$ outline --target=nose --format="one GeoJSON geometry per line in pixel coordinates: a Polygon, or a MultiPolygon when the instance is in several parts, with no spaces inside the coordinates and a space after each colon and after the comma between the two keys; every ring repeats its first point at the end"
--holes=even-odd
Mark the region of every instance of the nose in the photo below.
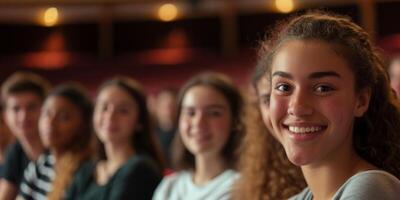
{"type": "Polygon", "coordinates": [[[115,119],[116,111],[114,108],[111,108],[104,113],[105,119],[106,120],[110,122],[114,120],[115,119]]]}
{"type": "Polygon", "coordinates": [[[55,128],[56,124],[56,120],[55,116],[48,116],[47,119],[47,124],[46,128],[50,130],[50,131],[55,128]]]}
{"type": "Polygon", "coordinates": [[[22,109],[17,113],[19,121],[21,122],[25,122],[28,117],[28,113],[27,109],[22,109]]]}
{"type": "Polygon", "coordinates": [[[309,115],[313,114],[313,109],[311,105],[312,105],[311,99],[307,92],[300,89],[297,89],[290,97],[289,106],[288,110],[288,114],[293,116],[300,117],[309,115]]]}
{"type": "Polygon", "coordinates": [[[203,112],[197,112],[195,116],[192,123],[193,123],[193,126],[197,127],[198,129],[202,129],[207,126],[206,119],[206,114],[203,112]]]}

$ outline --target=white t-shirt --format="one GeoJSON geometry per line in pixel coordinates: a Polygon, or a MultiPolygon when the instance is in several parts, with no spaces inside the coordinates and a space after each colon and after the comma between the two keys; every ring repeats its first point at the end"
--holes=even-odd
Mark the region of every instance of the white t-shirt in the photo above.
{"type": "Polygon", "coordinates": [[[153,200],[226,200],[231,198],[232,187],[234,183],[239,177],[239,175],[236,171],[229,169],[214,178],[206,184],[201,186],[193,184],[192,174],[191,172],[185,171],[175,173],[164,178],[157,188],[153,196],[153,200]]]}

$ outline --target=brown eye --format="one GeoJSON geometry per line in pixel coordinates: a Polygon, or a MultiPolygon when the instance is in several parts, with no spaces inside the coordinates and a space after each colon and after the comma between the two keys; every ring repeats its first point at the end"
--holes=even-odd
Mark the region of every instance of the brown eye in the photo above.
{"type": "Polygon", "coordinates": [[[315,91],[319,93],[325,93],[329,92],[334,91],[334,88],[330,86],[326,85],[317,85],[319,86],[315,87],[315,91]]]}
{"type": "Polygon", "coordinates": [[[282,84],[278,84],[275,88],[275,90],[279,90],[278,91],[286,93],[286,92],[290,92],[291,90],[291,86],[289,84],[283,83],[282,84]]]}

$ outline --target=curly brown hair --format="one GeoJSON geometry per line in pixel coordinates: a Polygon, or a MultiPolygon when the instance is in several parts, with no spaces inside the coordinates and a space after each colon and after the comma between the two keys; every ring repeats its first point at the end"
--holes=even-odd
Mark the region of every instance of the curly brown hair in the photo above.
{"type": "Polygon", "coordinates": [[[349,18],[319,11],[314,11],[298,16],[297,16],[286,22],[277,26],[262,44],[259,53],[260,57],[259,60],[264,66],[269,77],[271,73],[271,63],[276,53],[286,41],[291,40],[321,41],[330,44],[332,48],[337,54],[345,59],[353,72],[355,79],[355,88],[356,92],[366,88],[371,89],[371,96],[367,112],[361,117],[356,118],[353,129],[353,147],[360,157],[379,168],[388,172],[399,178],[400,178],[400,120],[399,103],[395,98],[391,90],[388,76],[378,52],[372,45],[368,34],[359,26],[352,22],[349,18]]]}
{"type": "MultiPolygon", "coordinates": [[[[257,98],[251,98],[257,100],[248,105],[249,114],[247,118],[248,130],[242,141],[239,149],[240,153],[239,160],[239,169],[241,177],[235,186],[234,199],[261,199],[265,200],[286,199],[300,192],[306,185],[300,168],[294,165],[289,161],[281,144],[276,140],[265,126],[262,121],[260,112],[258,108],[259,103],[257,98]]],[[[258,91],[257,84],[266,76],[264,66],[258,65],[253,73],[252,80],[252,94],[246,96],[257,95],[258,91]]]]}

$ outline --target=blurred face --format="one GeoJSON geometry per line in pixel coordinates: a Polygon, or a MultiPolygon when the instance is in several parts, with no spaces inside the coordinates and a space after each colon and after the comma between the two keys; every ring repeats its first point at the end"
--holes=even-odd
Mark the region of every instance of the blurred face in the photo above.
{"type": "Polygon", "coordinates": [[[400,58],[396,58],[391,64],[389,68],[390,79],[391,81],[391,86],[392,88],[396,93],[397,98],[400,98],[400,58]]]}
{"type": "Polygon", "coordinates": [[[229,105],[225,97],[213,88],[205,86],[194,86],[188,90],[184,96],[182,103],[182,108],[179,120],[179,127],[180,135],[184,144],[189,151],[196,156],[201,154],[206,155],[219,155],[226,143],[229,137],[231,129],[231,113],[229,105]]]}
{"type": "Polygon", "coordinates": [[[169,93],[165,92],[160,94],[159,95],[157,99],[157,108],[156,110],[158,121],[161,121],[163,123],[174,123],[174,122],[176,115],[177,110],[176,101],[176,97],[169,93]]]}
{"type": "Polygon", "coordinates": [[[269,115],[270,110],[269,106],[270,102],[271,90],[270,83],[266,77],[265,78],[261,78],[257,84],[257,86],[256,91],[257,89],[259,107],[263,121],[265,125],[271,133],[273,131],[272,126],[270,119],[270,113],[269,115]]]}
{"type": "Polygon", "coordinates": [[[138,108],[137,104],[131,96],[124,90],[116,86],[108,86],[101,90],[97,98],[94,115],[94,126],[97,134],[100,140],[104,143],[108,143],[110,142],[115,144],[122,143],[131,142],[131,138],[133,133],[136,128],[139,128],[137,123],[138,117],[138,108]]]}
{"type": "Polygon", "coordinates": [[[15,134],[18,139],[31,141],[32,140],[38,140],[38,122],[40,114],[42,101],[39,96],[32,92],[21,92],[19,93],[11,94],[6,98],[4,116],[5,114],[5,120],[12,133],[15,134]]]}
{"type": "Polygon", "coordinates": [[[344,59],[336,54],[328,43],[315,41],[290,40],[283,44],[276,54],[272,63],[272,87],[270,109],[270,114],[275,136],[283,146],[290,161],[297,165],[318,165],[330,160],[339,159],[353,151],[352,144],[352,131],[354,118],[362,115],[368,109],[369,90],[364,90],[358,93],[355,92],[354,78],[352,72],[344,59]]]}
{"type": "Polygon", "coordinates": [[[40,134],[43,144],[50,149],[54,149],[58,151],[64,151],[68,149],[71,143],[82,133],[83,121],[82,114],[78,107],[73,104],[65,98],[60,96],[49,96],[46,100],[43,106],[42,111],[39,122],[39,126],[40,134]]]}

